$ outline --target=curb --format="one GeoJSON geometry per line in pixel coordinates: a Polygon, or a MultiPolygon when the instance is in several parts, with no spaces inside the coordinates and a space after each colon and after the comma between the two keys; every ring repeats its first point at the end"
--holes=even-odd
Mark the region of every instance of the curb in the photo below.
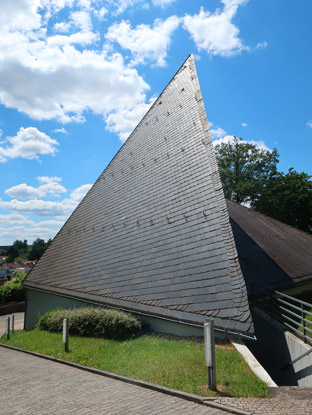
{"type": "Polygon", "coordinates": [[[243,342],[242,340],[238,339],[234,341],[231,342],[237,351],[243,358],[246,362],[254,374],[264,382],[265,382],[268,387],[278,387],[278,386],[273,380],[264,368],[255,357],[248,348],[243,342]]]}
{"type": "Polygon", "coordinates": [[[214,408],[226,411],[236,415],[252,415],[252,413],[241,410],[217,403],[211,402],[214,398],[206,398],[172,389],[147,382],[138,380],[124,376],[115,374],[101,370],[81,365],[49,356],[26,350],[4,344],[0,344],[0,347],[9,349],[27,354],[54,362],[72,367],[105,377],[142,387],[158,392],[176,397],[214,408]]]}

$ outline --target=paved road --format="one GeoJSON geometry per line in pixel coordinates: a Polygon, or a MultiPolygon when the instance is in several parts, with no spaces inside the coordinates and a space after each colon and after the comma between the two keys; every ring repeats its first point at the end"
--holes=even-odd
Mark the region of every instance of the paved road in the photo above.
{"type": "Polygon", "coordinates": [[[47,415],[52,414],[59,415],[66,414],[85,415],[89,414],[96,415],[100,414],[119,415],[154,415],[158,414],[179,415],[224,415],[229,413],[202,405],[122,382],[33,356],[0,347],[0,388],[1,394],[0,413],[4,415],[47,415]]]}

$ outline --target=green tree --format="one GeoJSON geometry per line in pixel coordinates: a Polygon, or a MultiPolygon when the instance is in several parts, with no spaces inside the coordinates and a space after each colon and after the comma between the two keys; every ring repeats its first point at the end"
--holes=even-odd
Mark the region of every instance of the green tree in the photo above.
{"type": "Polygon", "coordinates": [[[13,245],[9,247],[6,253],[7,256],[6,259],[7,262],[13,262],[15,258],[19,256],[19,252],[17,248],[13,245]]]}
{"type": "Polygon", "coordinates": [[[252,206],[255,210],[265,214],[306,232],[312,233],[312,177],[304,172],[300,173],[292,168],[286,173],[280,172],[270,179],[262,190],[261,197],[253,201],[252,206]]]}
{"type": "Polygon", "coordinates": [[[256,145],[244,142],[241,138],[234,137],[233,143],[223,143],[215,147],[216,156],[219,168],[220,176],[224,191],[225,197],[238,203],[251,203],[258,198],[266,184],[277,172],[277,166],[279,154],[275,148],[272,152],[257,148],[256,145]]]}
{"type": "Polygon", "coordinates": [[[234,143],[222,144],[215,147],[221,180],[226,198],[239,203],[249,203],[252,208],[260,212],[306,232],[312,233],[312,185],[311,176],[303,172],[299,173],[292,168],[286,173],[278,172],[277,167],[279,154],[275,148],[272,152],[258,149],[255,145],[245,142],[241,139],[234,137],[234,143]]]}
{"type": "Polygon", "coordinates": [[[49,239],[46,243],[43,239],[37,238],[33,243],[31,251],[29,255],[29,260],[39,260],[51,242],[51,239],[49,239]]]}
{"type": "Polygon", "coordinates": [[[20,240],[16,240],[13,242],[13,246],[19,251],[23,249],[24,249],[24,242],[20,240]]]}

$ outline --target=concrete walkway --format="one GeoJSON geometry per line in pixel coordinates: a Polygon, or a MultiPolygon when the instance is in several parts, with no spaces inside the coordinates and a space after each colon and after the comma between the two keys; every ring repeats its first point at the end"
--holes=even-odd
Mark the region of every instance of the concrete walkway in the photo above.
{"type": "Polygon", "coordinates": [[[60,415],[66,414],[85,415],[89,414],[96,415],[100,414],[119,415],[156,415],[160,414],[177,415],[224,415],[229,413],[223,411],[147,389],[91,373],[20,352],[0,347],[0,388],[1,394],[0,413],[6,415],[47,415],[51,414],[60,415]]]}

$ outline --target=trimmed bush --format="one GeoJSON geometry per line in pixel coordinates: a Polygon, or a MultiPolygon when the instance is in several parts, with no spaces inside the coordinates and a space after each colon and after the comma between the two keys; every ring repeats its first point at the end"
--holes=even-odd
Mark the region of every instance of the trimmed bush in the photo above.
{"type": "Polygon", "coordinates": [[[46,330],[52,332],[61,332],[62,330],[63,319],[68,317],[69,334],[78,336],[101,337],[120,340],[136,336],[142,333],[142,326],[140,321],[130,314],[114,310],[110,310],[102,308],[97,308],[87,307],[85,308],[79,308],[71,310],[52,310],[42,316],[38,323],[37,328],[41,330],[46,330]]]}

